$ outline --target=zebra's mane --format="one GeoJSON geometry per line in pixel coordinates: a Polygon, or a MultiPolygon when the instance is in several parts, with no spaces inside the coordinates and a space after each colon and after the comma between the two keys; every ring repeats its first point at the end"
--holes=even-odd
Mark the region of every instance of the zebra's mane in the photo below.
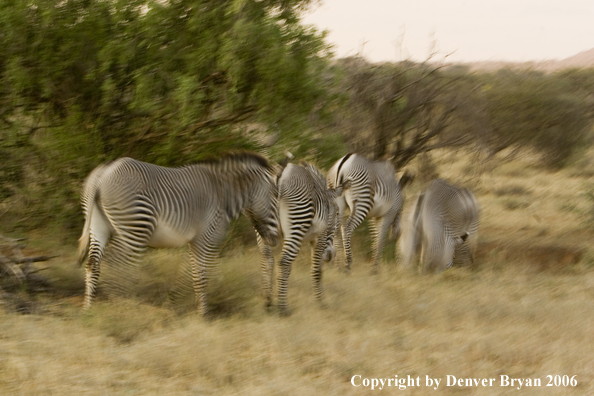
{"type": "Polygon", "coordinates": [[[300,165],[307,170],[312,175],[314,179],[322,188],[326,188],[326,179],[319,169],[314,165],[308,162],[304,161],[300,161],[300,165]]]}
{"type": "Polygon", "coordinates": [[[270,162],[264,157],[254,152],[242,151],[238,152],[230,152],[226,154],[199,162],[193,165],[204,166],[208,168],[215,173],[217,181],[217,189],[219,189],[219,197],[225,211],[230,219],[235,219],[243,211],[247,209],[245,205],[249,201],[248,197],[253,193],[255,187],[254,183],[258,184],[267,182],[267,178],[262,178],[262,170],[270,176],[274,173],[274,168],[270,162]],[[230,183],[233,186],[231,191],[227,190],[230,183]]]}
{"type": "Polygon", "coordinates": [[[254,163],[259,166],[267,169],[271,169],[271,165],[267,159],[258,153],[245,151],[240,151],[238,152],[230,152],[217,157],[209,158],[197,162],[196,164],[205,165],[219,166],[223,166],[228,165],[232,163],[254,163]]]}

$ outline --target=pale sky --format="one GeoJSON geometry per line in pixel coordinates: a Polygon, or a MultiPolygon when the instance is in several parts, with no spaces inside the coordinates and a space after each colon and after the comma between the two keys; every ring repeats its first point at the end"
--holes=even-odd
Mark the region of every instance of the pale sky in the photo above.
{"type": "Polygon", "coordinates": [[[426,59],[433,46],[438,53],[434,59],[443,59],[445,55],[452,53],[447,59],[453,61],[501,60],[506,61],[539,61],[549,59],[562,59],[594,47],[594,0],[322,0],[322,5],[305,14],[304,22],[329,31],[328,41],[334,44],[334,53],[339,57],[355,55],[363,51],[363,56],[372,61],[397,61],[405,59],[420,61],[426,59]]]}

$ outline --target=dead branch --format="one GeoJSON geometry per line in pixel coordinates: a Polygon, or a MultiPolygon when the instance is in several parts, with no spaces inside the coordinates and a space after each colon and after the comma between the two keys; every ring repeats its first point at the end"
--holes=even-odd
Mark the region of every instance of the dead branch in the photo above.
{"type": "Polygon", "coordinates": [[[0,235],[0,280],[7,279],[16,280],[18,284],[25,282],[29,276],[44,269],[36,269],[31,265],[36,262],[44,262],[59,256],[40,255],[40,256],[26,257],[22,251],[24,247],[23,243],[24,239],[10,238],[0,235]]]}

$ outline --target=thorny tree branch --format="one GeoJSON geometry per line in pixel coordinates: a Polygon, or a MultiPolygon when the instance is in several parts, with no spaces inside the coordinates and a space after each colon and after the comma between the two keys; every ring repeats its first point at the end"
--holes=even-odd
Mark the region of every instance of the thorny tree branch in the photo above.
{"type": "Polygon", "coordinates": [[[385,65],[377,66],[365,64],[363,60],[356,60],[345,66],[354,65],[348,86],[351,93],[349,113],[346,119],[352,131],[347,137],[353,147],[372,155],[376,159],[390,159],[398,169],[405,166],[418,154],[444,147],[461,146],[471,142],[471,137],[458,134],[446,137],[445,133],[451,127],[454,116],[463,98],[455,94],[452,88],[460,77],[449,77],[440,72],[448,65],[443,64],[434,66],[426,62],[419,64],[404,62],[399,65],[385,65]]]}

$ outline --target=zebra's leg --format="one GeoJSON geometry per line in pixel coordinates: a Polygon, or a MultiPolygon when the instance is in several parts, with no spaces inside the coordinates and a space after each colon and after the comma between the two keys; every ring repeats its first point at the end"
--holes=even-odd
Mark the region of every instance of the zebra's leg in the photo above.
{"type": "Polygon", "coordinates": [[[100,274],[100,267],[106,246],[112,235],[112,229],[107,219],[98,206],[94,204],[89,227],[89,244],[88,259],[85,270],[85,293],[83,309],[89,309],[96,294],[96,290],[100,274]]]}
{"type": "Polygon", "coordinates": [[[435,236],[431,234],[426,232],[428,230],[423,230],[425,231],[422,236],[421,251],[421,259],[420,257],[421,265],[421,272],[426,274],[434,268],[436,251],[435,250],[439,242],[436,241],[435,236]]]}
{"type": "Polygon", "coordinates": [[[444,231],[427,235],[426,243],[423,249],[424,255],[424,273],[433,272],[438,273],[451,266],[454,254],[455,243],[451,239],[446,237],[445,233],[444,231]]]}
{"type": "MultiPolygon", "coordinates": [[[[469,234],[469,236],[466,242],[468,246],[468,253],[469,257],[470,265],[474,266],[475,264],[476,253],[478,248],[478,232],[474,232],[469,234]]],[[[478,224],[476,227],[478,228],[478,224]]]]}
{"type": "Polygon", "coordinates": [[[138,284],[138,266],[140,257],[146,250],[147,244],[151,234],[151,230],[140,228],[130,232],[129,230],[124,234],[115,234],[110,242],[108,251],[105,257],[106,269],[103,280],[109,295],[128,295],[135,289],[138,284]]]}
{"type": "Polygon", "coordinates": [[[380,218],[374,218],[370,219],[371,232],[372,236],[373,244],[372,260],[373,264],[372,271],[373,274],[377,274],[379,271],[379,262],[380,262],[385,240],[386,235],[388,232],[389,227],[392,222],[387,220],[386,216],[380,218]]]}
{"type": "MultiPolygon", "coordinates": [[[[147,242],[150,237],[150,231],[145,229],[140,228],[132,232],[127,232],[113,235],[109,243],[109,252],[107,260],[107,276],[106,283],[108,287],[120,294],[129,290],[129,286],[136,284],[135,279],[138,261],[141,254],[146,250],[147,242]]],[[[86,284],[84,308],[89,308],[96,294],[96,288],[100,272],[100,264],[102,260],[105,249],[105,245],[98,242],[92,237],[89,255],[89,261],[86,268],[86,284]]]]}
{"type": "Polygon", "coordinates": [[[262,238],[258,232],[256,232],[258,246],[260,251],[262,255],[261,268],[262,272],[263,288],[266,300],[265,305],[267,309],[272,307],[273,303],[272,297],[273,283],[274,263],[274,259],[272,251],[272,247],[265,243],[262,238]]]}
{"type": "Polygon", "coordinates": [[[211,274],[217,254],[217,252],[214,247],[210,248],[202,243],[191,243],[190,246],[191,268],[193,281],[193,285],[197,301],[199,314],[204,317],[208,315],[207,288],[210,274],[211,274]]]}
{"type": "Polygon", "coordinates": [[[348,273],[350,272],[352,263],[352,255],[350,243],[351,240],[352,230],[347,223],[341,227],[341,232],[345,262],[344,265],[344,270],[348,273]]]}
{"type": "Polygon", "coordinates": [[[399,212],[392,223],[389,227],[390,236],[394,241],[396,245],[399,241],[401,237],[402,233],[402,212],[399,212]]]}
{"type": "Polygon", "coordinates": [[[109,291],[118,294],[129,294],[138,283],[138,264],[140,256],[145,252],[156,225],[156,212],[154,206],[147,197],[140,195],[125,197],[130,200],[128,205],[121,208],[107,200],[103,209],[105,214],[110,220],[111,226],[114,230],[105,259],[106,266],[105,277],[105,283],[109,291]]]}
{"type": "Polygon", "coordinates": [[[313,290],[315,299],[323,306],[323,288],[321,283],[322,279],[322,261],[324,252],[326,248],[326,242],[327,238],[323,235],[317,237],[313,239],[311,243],[312,247],[311,252],[311,274],[313,290]]]}
{"type": "Polygon", "coordinates": [[[292,265],[300,249],[305,231],[302,227],[300,230],[290,230],[293,232],[284,238],[282,250],[282,255],[279,264],[279,270],[277,276],[277,302],[280,315],[286,316],[290,313],[287,307],[287,296],[288,280],[291,270],[292,265]]]}
{"type": "Polygon", "coordinates": [[[402,268],[406,269],[410,268],[416,256],[421,251],[422,232],[420,223],[416,222],[415,219],[411,219],[408,223],[404,224],[402,238],[400,242],[400,249],[402,257],[402,268]]]}
{"type": "Polygon", "coordinates": [[[211,275],[218,253],[219,247],[224,237],[227,225],[219,216],[218,221],[213,221],[203,234],[195,238],[190,244],[190,260],[193,283],[195,294],[197,301],[199,314],[204,317],[208,315],[207,289],[210,273],[211,275]]]}
{"type": "Polygon", "coordinates": [[[367,215],[370,210],[364,210],[362,206],[358,205],[356,200],[352,202],[351,213],[343,229],[343,241],[346,258],[345,270],[349,273],[351,268],[352,263],[351,240],[353,231],[360,225],[367,215]]]}
{"type": "Polygon", "coordinates": [[[446,228],[441,219],[430,215],[425,215],[420,218],[420,223],[422,230],[422,255],[421,260],[423,273],[438,271],[441,266],[446,264],[442,263],[445,251],[444,249],[446,242],[446,228]]]}
{"type": "Polygon", "coordinates": [[[338,268],[345,268],[346,259],[343,240],[343,236],[342,234],[343,230],[342,221],[337,221],[334,234],[334,244],[335,252],[334,263],[333,265],[338,268]]]}
{"type": "Polygon", "coordinates": [[[452,268],[456,244],[451,238],[446,238],[446,240],[442,250],[441,255],[438,255],[435,270],[435,272],[440,272],[451,267],[452,268]]]}
{"type": "Polygon", "coordinates": [[[472,264],[472,259],[467,241],[461,242],[463,243],[456,244],[454,251],[452,264],[456,263],[456,266],[468,266],[472,264]]]}
{"type": "Polygon", "coordinates": [[[85,270],[85,293],[83,307],[85,310],[89,309],[96,295],[96,289],[100,273],[100,263],[101,263],[105,247],[107,241],[102,241],[91,234],[91,238],[88,257],[85,270]]]}
{"type": "Polygon", "coordinates": [[[334,266],[338,268],[344,268],[346,264],[346,253],[344,245],[343,234],[343,225],[344,215],[346,204],[345,198],[341,196],[336,201],[339,209],[337,217],[335,221],[334,238],[335,256],[334,260],[335,260],[334,266]]]}

